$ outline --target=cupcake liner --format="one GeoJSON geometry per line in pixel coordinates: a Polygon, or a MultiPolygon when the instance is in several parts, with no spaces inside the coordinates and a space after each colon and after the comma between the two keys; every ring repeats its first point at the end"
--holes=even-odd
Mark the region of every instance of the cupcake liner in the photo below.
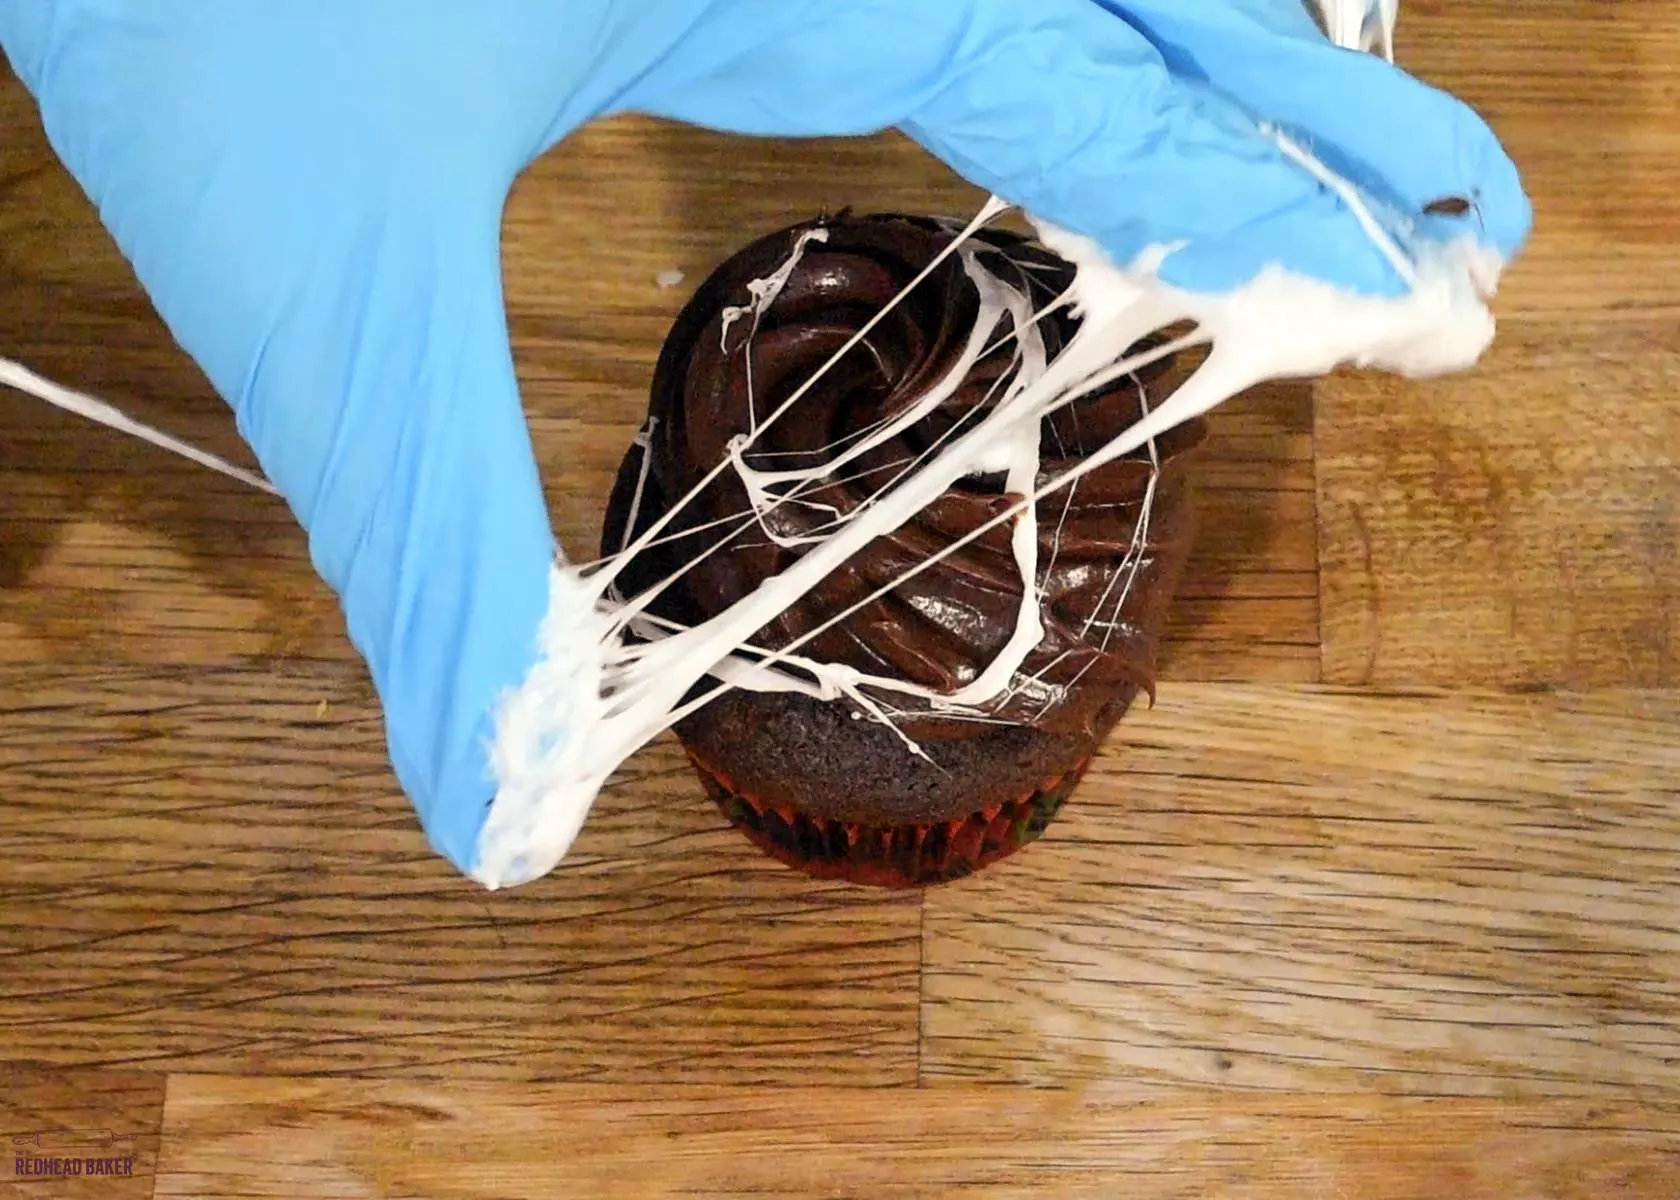
{"type": "Polygon", "coordinates": [[[930,824],[874,825],[829,819],[755,797],[733,784],[725,773],[685,746],[689,758],[707,793],[725,817],[766,854],[813,877],[889,889],[923,888],[963,878],[999,861],[1039,838],[1056,818],[1087,770],[1092,757],[1086,756],[1068,770],[1045,779],[1037,788],[1015,799],[988,804],[962,819],[930,824]]]}

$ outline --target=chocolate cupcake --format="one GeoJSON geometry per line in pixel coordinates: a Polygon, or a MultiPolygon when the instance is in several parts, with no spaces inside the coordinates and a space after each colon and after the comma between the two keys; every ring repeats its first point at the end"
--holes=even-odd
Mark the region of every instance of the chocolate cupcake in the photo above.
{"type": "MultiPolygon", "coordinates": [[[[815,876],[890,887],[916,887],[965,876],[1039,837],[1066,801],[1104,740],[1141,691],[1152,698],[1157,644],[1194,535],[1189,461],[1207,434],[1197,421],[1101,469],[1037,503],[1041,638],[1002,695],[978,713],[947,713],[900,692],[864,692],[893,715],[890,726],[849,699],[823,700],[795,692],[727,691],[675,726],[695,769],[720,810],[766,852],[815,876]]],[[[959,227],[918,216],[841,214],[767,235],[722,264],[682,310],[662,350],[652,388],[649,435],[626,454],[609,505],[601,553],[615,554],[726,458],[731,440],[758,428],[744,461],[764,469],[812,468],[936,388],[960,360],[981,311],[982,295],[957,254],[952,254],[770,426],[758,427],[947,246],[959,227]],[[754,281],[786,278],[774,300],[754,314],[754,281]]],[[[874,540],[751,640],[778,650],[897,580],[896,586],[801,645],[799,654],[948,694],[977,678],[1011,639],[1024,590],[1006,521],[907,580],[902,575],[1015,503],[1000,474],[965,478],[891,535],[874,540]]],[[[957,389],[920,421],[756,521],[738,472],[725,469],[620,576],[626,596],[673,578],[649,611],[686,627],[721,612],[809,549],[797,538],[818,534],[894,481],[908,463],[970,427],[1019,369],[1007,319],[957,389]]],[[[1170,358],[1063,407],[1042,422],[1039,485],[1060,475],[1141,418],[1148,394],[1165,395],[1190,365],[1170,358]]],[[[1068,288],[1074,268],[1035,242],[1007,231],[984,230],[968,243],[979,265],[1042,311],[1068,288]]],[[[1055,307],[1035,323],[1052,362],[1079,326],[1067,307],[1055,307]]]]}

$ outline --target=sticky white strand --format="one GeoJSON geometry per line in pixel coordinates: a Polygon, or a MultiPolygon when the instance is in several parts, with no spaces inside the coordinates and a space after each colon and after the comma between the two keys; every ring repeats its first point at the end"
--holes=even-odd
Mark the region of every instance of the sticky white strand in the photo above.
{"type": "Polygon", "coordinates": [[[1342,199],[1370,239],[1408,285],[1415,284],[1415,269],[1411,262],[1381,226],[1372,210],[1351,183],[1338,177],[1280,129],[1268,122],[1260,125],[1261,131],[1272,139],[1282,153],[1342,199]]]}
{"type": "MultiPolygon", "coordinates": [[[[1056,527],[1053,534],[1050,558],[1045,568],[1041,589],[1046,586],[1054,570],[1061,546],[1061,541],[1067,520],[1071,511],[1071,506],[1076,496],[1077,484],[1070,486],[1056,527]]],[[[1067,458],[1064,452],[1063,459],[1067,458]]]]}
{"type": "MultiPolygon", "coordinates": [[[[1115,605],[1115,622],[1110,622],[1105,630],[1102,646],[1104,653],[1108,650],[1115,623],[1123,610],[1141,566],[1143,554],[1148,542],[1153,506],[1160,475],[1160,460],[1156,440],[1151,438],[1147,443],[1151,472],[1128,549],[1119,568],[1109,579],[1089,619],[1082,630],[1082,636],[1088,635],[1094,623],[1101,614],[1116,580],[1124,573],[1127,580],[1115,605]]],[[[1146,388],[1138,381],[1137,387],[1141,415],[1146,418],[1150,415],[1146,388]]]]}
{"type": "MultiPolygon", "coordinates": [[[[794,667],[807,667],[816,678],[815,684],[782,671],[765,671],[739,654],[744,651],[767,657],[771,652],[745,643],[713,667],[711,674],[728,685],[769,692],[799,692],[826,701],[844,695],[863,710],[891,728],[910,753],[936,766],[920,745],[906,735],[878,703],[861,690],[859,682],[836,677],[832,668],[825,673],[821,664],[799,657],[787,656],[780,660],[794,667]]],[[[627,629],[645,640],[645,644],[620,646],[615,657],[619,666],[644,658],[650,643],[686,628],[645,612],[630,620],[627,629]]],[[[652,416],[632,441],[644,451],[626,519],[622,545],[638,521],[652,459],[652,433],[658,420],[652,416]]],[[[856,479],[905,464],[907,459],[859,472],[856,479]]],[[[727,540],[732,540],[754,522],[749,515],[727,540]]],[[[609,588],[609,598],[621,604],[623,598],[615,584],[609,588]]],[[[688,529],[672,538],[687,537],[697,529],[688,529]]],[[[698,528],[728,522],[727,517],[698,528]]]]}
{"type": "Polygon", "coordinates": [[[917,399],[916,403],[883,424],[869,436],[852,445],[832,459],[813,468],[763,472],[744,464],[746,449],[754,435],[739,436],[732,441],[728,457],[756,504],[769,495],[768,487],[793,480],[810,481],[826,475],[920,422],[959,390],[976,364],[985,356],[986,336],[1005,313],[1013,310],[1013,291],[978,263],[975,256],[966,252],[961,254],[965,271],[980,295],[980,312],[963,352],[941,380],[917,399]]]}
{"type": "MultiPolygon", "coordinates": [[[[741,510],[734,513],[712,519],[660,537],[647,544],[648,548],[680,541],[721,526],[733,524],[737,526],[723,541],[738,548],[748,545],[762,545],[771,543],[741,543],[735,540],[743,533],[757,523],[757,516],[752,510],[741,510]]],[[[914,459],[902,458],[827,482],[832,486],[862,481],[875,474],[897,468],[912,471],[922,455],[914,459]]],[[[582,576],[627,557],[623,550],[570,566],[582,576]]],[[[638,513],[643,496],[639,486],[634,493],[630,508],[632,514],[638,513]]],[[[829,508],[790,495],[783,503],[800,503],[823,509],[829,508]]],[[[813,529],[814,534],[836,527],[840,521],[829,521],[813,529]]],[[[607,590],[619,603],[624,598],[616,592],[616,584],[607,590]]],[[[704,559],[697,558],[683,565],[685,571],[704,559]]],[[[881,491],[890,490],[900,476],[896,476],[881,491]]],[[[626,535],[633,524],[633,520],[626,523],[626,535]]]]}
{"type": "MultiPolygon", "coordinates": [[[[991,197],[969,224],[962,235],[954,239],[878,313],[868,321],[773,412],[760,426],[761,431],[780,418],[873,330],[876,325],[963,244],[963,240],[1010,207],[997,197],[991,197]]],[[[682,497],[678,498],[662,516],[629,548],[633,555],[642,550],[642,541],[658,534],[678,513],[731,465],[726,457],[718,463],[682,497]]],[[[602,592],[611,578],[610,573],[607,578],[591,580],[602,592]]],[[[650,595],[640,603],[641,608],[654,599],[650,595]]]]}
{"type": "Polygon", "coordinates": [[[1344,49],[1377,53],[1392,64],[1394,60],[1394,35],[1397,21],[1399,0],[1303,0],[1310,7],[1317,7],[1328,39],[1344,49]]]}
{"type": "Polygon", "coordinates": [[[748,424],[753,434],[757,433],[756,399],[753,358],[749,345],[758,332],[763,315],[781,294],[803,256],[806,246],[813,241],[827,241],[828,231],[820,226],[800,233],[786,261],[770,277],[754,281],[747,286],[753,299],[747,307],[732,306],[723,310],[721,317],[720,350],[727,353],[729,332],[736,321],[744,315],[751,315],[752,321],[748,351],[745,362],[748,424]]]}
{"type": "MultiPolygon", "coordinates": [[[[904,733],[894,722],[890,713],[857,686],[823,676],[816,661],[792,655],[783,660],[789,667],[806,667],[818,676],[817,683],[801,679],[783,671],[769,672],[760,670],[755,662],[742,657],[743,653],[767,657],[772,651],[744,643],[733,653],[715,665],[710,674],[726,685],[761,692],[800,693],[822,701],[832,701],[843,696],[895,733],[910,754],[938,767],[920,745],[904,733]]],[[[669,632],[684,629],[681,625],[649,615],[639,619],[632,630],[638,635],[655,640],[669,632]]]]}
{"type": "MultiPolygon", "coordinates": [[[[667,643],[707,636],[727,647],[729,634],[718,631],[727,618],[758,629],[772,617],[757,617],[755,606],[768,607],[763,597],[780,598],[769,584],[790,590],[811,587],[880,531],[889,532],[963,476],[966,446],[967,454],[983,453],[988,433],[983,424],[893,495],[888,503],[865,515],[784,572],[761,583],[757,590],[719,615],[667,643]]],[[[1007,521],[1014,520],[1037,501],[1142,444],[1151,433],[1127,448],[1083,463],[983,523],[881,587],[770,655],[764,665],[774,665],[787,655],[1007,521]]],[[[683,646],[673,646],[676,652],[654,669],[644,669],[644,700],[651,708],[660,689],[669,694],[680,673],[690,672],[705,652],[682,656],[683,646]]],[[[919,697],[932,704],[951,705],[952,696],[900,680],[867,676],[838,664],[822,665],[854,685],[865,680],[871,686],[919,697]]],[[[680,720],[726,690],[718,687],[671,713],[662,728],[680,720]]],[[[1026,406],[1012,413],[1000,406],[990,417],[1042,420],[1042,412],[1026,406]]],[[[1135,371],[1160,352],[1151,350],[1127,360],[1135,371]]],[[[706,671],[692,673],[677,695],[687,691],[706,671]]],[[[1002,426],[991,434],[1007,436],[1002,426]]]]}
{"type": "MultiPolygon", "coordinates": [[[[814,486],[837,470],[924,419],[961,387],[976,364],[981,360],[986,332],[1010,306],[1003,285],[977,264],[972,253],[961,252],[965,270],[981,294],[980,314],[963,352],[939,383],[924,393],[915,404],[891,419],[875,423],[872,433],[812,468],[765,471],[749,466],[745,460],[754,433],[731,439],[728,456],[765,530],[766,536],[779,546],[790,547],[811,543],[811,536],[787,537],[771,529],[764,518],[786,498],[770,490],[780,483],[797,482],[799,487],[814,486]]],[[[751,340],[745,351],[750,362],[751,340]]]]}
{"type": "MultiPolygon", "coordinates": [[[[971,694],[977,694],[988,700],[995,700],[1000,690],[1007,687],[1016,667],[1042,635],[1041,628],[1036,637],[1022,645],[1010,647],[1009,653],[995,660],[989,678],[977,681],[957,694],[942,693],[894,679],[858,676],[855,672],[848,673],[846,681],[851,687],[865,682],[871,686],[918,696],[940,710],[955,710],[971,699],[971,694]]],[[[1145,365],[1172,352],[1173,348],[1170,344],[1131,357],[1119,366],[1125,370],[1105,372],[1105,376],[1140,369],[1145,365]]],[[[829,627],[891,590],[910,575],[906,575],[826,623],[823,628],[829,627]]],[[[1035,589],[1036,579],[1029,572],[1024,589],[1030,602],[1030,620],[1037,624],[1039,608],[1035,589]]],[[[1069,402],[1076,396],[1090,391],[1092,385],[1088,384],[1077,391],[1066,395],[1046,406],[1046,412],[1069,402]]],[[[1041,421],[1035,420],[1031,428],[1035,434],[1041,421]]],[[[1009,515],[1017,515],[1022,511],[1018,505],[1009,515]]],[[[1018,310],[1015,314],[1018,321],[1021,315],[1018,310]]],[[[1035,464],[1033,476],[1037,476],[1035,464]]],[[[674,714],[672,720],[678,719],[674,714]]]]}
{"type": "Polygon", "coordinates": [[[108,402],[50,381],[12,360],[0,357],[0,383],[45,401],[50,404],[168,451],[263,492],[279,496],[278,490],[265,479],[130,417],[108,402]]]}
{"type": "Polygon", "coordinates": [[[650,415],[647,421],[634,437],[632,443],[643,451],[630,505],[631,516],[627,522],[621,541],[621,554],[626,547],[637,515],[640,510],[653,459],[652,439],[658,423],[658,417],[650,415]]]}
{"type": "MultiPolygon", "coordinates": [[[[758,515],[751,511],[744,511],[707,521],[658,538],[646,544],[645,549],[682,540],[722,525],[736,524],[731,532],[688,560],[656,587],[665,587],[726,548],[743,548],[771,543],[741,543],[736,539],[760,521],[758,515]]],[[[839,485],[863,480],[874,474],[900,467],[905,468],[869,500],[889,491],[899,478],[913,469],[922,456],[914,460],[902,459],[883,464],[828,482],[839,485]]],[[[631,612],[614,580],[607,590],[607,597],[612,600],[618,628],[628,628],[645,614],[642,610],[631,612]]],[[[811,541],[821,541],[825,531],[838,528],[848,517],[839,516],[812,529],[811,541]]],[[[576,568],[581,577],[586,569],[614,563],[627,557],[627,552],[621,551],[576,568]]],[[[626,530],[632,529],[643,498],[639,490],[633,498],[626,530]]],[[[788,497],[782,503],[801,503],[796,498],[788,497]]]]}
{"type": "MultiPolygon", "coordinates": [[[[1023,581],[1023,597],[1011,639],[980,676],[952,695],[918,687],[915,693],[940,710],[958,710],[966,704],[970,692],[989,697],[1008,681],[1044,635],[1036,579],[1037,534],[1035,514],[1029,511],[1013,532],[1012,546],[1023,581]]],[[[1002,315],[1009,315],[1023,347],[1016,361],[1017,370],[994,381],[982,403],[970,409],[918,456],[910,469],[916,468],[992,400],[1000,386],[1010,383],[1006,398],[1043,374],[1047,355],[1036,327],[1039,317],[1026,311],[1026,297],[990,276],[973,255],[965,255],[965,264],[982,295],[981,316],[976,328],[978,334],[1002,315]]],[[[1012,439],[1003,466],[1007,472],[1006,488],[1014,493],[1028,490],[1039,469],[1038,425],[1033,425],[1028,437],[1012,439]]],[[[902,689],[900,682],[872,676],[848,681],[851,688],[864,684],[902,689]]],[[[907,474],[905,470],[863,502],[857,510],[879,501],[907,474]]],[[[957,369],[946,378],[964,379],[972,366],[965,355],[957,369]]],[[[816,543],[821,537],[778,538],[779,545],[816,543]]],[[[935,389],[935,400],[942,400],[950,390],[942,385],[935,389]]],[[[895,731],[909,746],[915,744],[895,726],[895,731]]],[[[812,480],[830,467],[809,472],[812,480]]],[[[762,672],[756,677],[768,679],[773,673],[762,672]]],[[[988,473],[998,464],[985,464],[988,473]]]]}
{"type": "MultiPolygon", "coordinates": [[[[852,513],[848,526],[777,576],[763,582],[755,592],[708,622],[707,637],[719,638],[721,628],[732,621],[747,623],[765,603],[764,596],[789,594],[788,604],[875,537],[891,532],[962,477],[995,455],[994,447],[1015,436],[1027,417],[1038,420],[1029,402],[1023,402],[1030,389],[1025,386],[999,404],[987,418],[878,505],[852,513]],[[1007,426],[998,419],[1007,416],[1007,426]]],[[[1054,373],[1055,367],[1042,371],[1036,383],[1042,383],[1054,373]]],[[[687,648],[672,645],[672,661],[687,648]]],[[[1025,590],[1032,593],[1036,580],[1029,574],[1025,590]]],[[[772,611],[757,621],[756,629],[774,616],[772,611]]],[[[934,692],[923,698],[951,700],[934,692]]],[[[700,628],[685,636],[697,641],[700,628]]],[[[899,690],[912,690],[899,683],[899,690]]]]}
{"type": "MultiPolygon", "coordinates": [[[[766,487],[755,485],[753,480],[771,476],[783,481],[795,481],[801,488],[815,483],[857,455],[850,451],[813,469],[774,473],[758,472],[745,465],[746,446],[754,435],[732,439],[729,453],[721,465],[735,466],[749,492],[749,498],[760,518],[790,498],[769,493],[766,487]]],[[[977,342],[983,344],[983,332],[990,325],[996,325],[1009,310],[1001,285],[984,270],[975,270],[972,276],[979,287],[981,280],[988,280],[986,300],[959,371],[950,372],[937,390],[936,401],[944,398],[958,385],[977,359],[971,355],[977,342]]],[[[653,600],[721,547],[715,544],[624,606],[621,617],[623,621],[644,610],[653,600]]],[[[669,522],[675,513],[698,496],[702,488],[717,477],[720,469],[714,468],[656,522],[654,528],[669,522]]],[[[839,360],[832,356],[818,372],[799,389],[800,393],[808,390],[820,375],[839,360]]],[[[908,286],[870,322],[877,322],[911,291],[908,286]]],[[[1036,329],[1028,323],[1024,337],[1039,342],[1038,354],[1042,359],[1042,344],[1036,329]]],[[[785,403],[758,428],[760,433],[785,412],[789,404],[785,403]]],[[[765,526],[766,536],[779,543],[800,544],[800,539],[784,539],[765,526]]],[[[911,421],[906,413],[890,423],[894,430],[910,427],[911,421]]],[[[913,419],[919,419],[933,406],[918,403],[913,419]]],[[[853,520],[862,512],[861,508],[843,519],[853,520]]],[[[977,217],[970,230],[980,228],[980,221],[977,217]]],[[[935,261],[948,257],[949,247],[935,261]]],[[[965,258],[965,265],[973,267],[971,258],[965,258]]],[[[879,444],[880,438],[872,438],[871,444],[879,444]]],[[[916,277],[926,278],[926,270],[916,277]]]]}

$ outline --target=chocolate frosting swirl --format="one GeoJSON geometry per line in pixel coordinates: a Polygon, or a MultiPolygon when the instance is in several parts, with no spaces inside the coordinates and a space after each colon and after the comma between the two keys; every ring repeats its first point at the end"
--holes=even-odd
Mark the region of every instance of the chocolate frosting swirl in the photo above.
{"type": "MultiPolygon", "coordinates": [[[[945,247],[959,228],[927,217],[841,215],[765,236],[729,259],[705,282],[679,316],[660,357],[652,389],[651,459],[635,527],[640,531],[725,457],[732,439],[756,427],[945,247]],[[800,234],[820,224],[828,240],[809,240],[778,297],[754,320],[748,288],[785,266],[800,234]]],[[[1047,731],[1102,737],[1140,689],[1152,692],[1157,642],[1194,533],[1187,460],[1206,438],[1199,420],[1156,442],[1160,463],[1147,529],[1137,528],[1153,470],[1146,450],[1100,469],[1038,502],[1040,600],[1045,633],[992,715],[1047,731]]],[[[1013,630],[1024,591],[1005,522],[805,644],[798,653],[950,693],[973,679],[1002,651],[1013,630]]],[[[753,443],[745,462],[764,471],[819,466],[871,427],[905,410],[946,377],[965,349],[980,310],[980,294],[954,254],[753,443]]],[[[730,469],[686,506],[673,528],[695,532],[645,551],[626,578],[626,591],[637,591],[724,541],[668,591],[655,610],[685,624],[715,614],[791,563],[806,547],[777,545],[756,522],[737,532],[750,508],[746,487],[730,469]]],[[[892,535],[876,539],[753,639],[756,645],[780,648],[895,579],[1012,504],[1001,475],[965,479],[892,535]]],[[[1015,369],[1007,316],[960,388],[931,414],[809,490],[767,514],[764,526],[788,537],[819,533],[840,513],[851,512],[959,422],[966,431],[1015,369]]],[[[1163,395],[1188,365],[1171,359],[1067,406],[1042,423],[1040,485],[1061,474],[1139,419],[1147,391],[1163,395]]],[[[1069,263],[1012,232],[985,230],[969,243],[989,272],[1027,295],[1035,312],[1060,295],[1074,277],[1069,263]]],[[[913,738],[934,740],[974,736],[988,726],[938,717],[910,696],[882,694],[883,703],[915,714],[898,722],[913,738]]],[[[607,553],[619,549],[640,454],[634,450],[620,477],[602,544],[607,553]]],[[[1051,361],[1072,337],[1078,320],[1063,306],[1037,323],[1051,361]]]]}

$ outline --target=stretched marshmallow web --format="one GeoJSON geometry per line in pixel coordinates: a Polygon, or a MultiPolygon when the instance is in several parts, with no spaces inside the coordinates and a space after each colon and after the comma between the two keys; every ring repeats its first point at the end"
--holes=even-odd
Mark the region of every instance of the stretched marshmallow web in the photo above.
{"type": "MultiPolygon", "coordinates": [[[[1486,305],[1504,266],[1496,253],[1469,237],[1450,243],[1423,241],[1405,215],[1387,211],[1280,131],[1262,122],[1255,131],[1342,199],[1410,288],[1398,299],[1362,297],[1274,266],[1227,294],[1190,293],[1168,286],[1157,271],[1176,246],[1155,247],[1130,264],[1114,264],[1093,242],[1030,217],[1042,243],[1076,267],[1068,292],[1035,310],[1030,295],[991,272],[971,239],[1010,207],[994,196],[952,236],[938,257],[782,403],[761,419],[749,400],[750,427],[699,482],[633,539],[634,510],[620,551],[591,565],[554,564],[536,666],[500,704],[488,757],[497,792],[480,835],[475,878],[491,889],[537,879],[561,862],[606,780],[641,747],[728,688],[803,694],[850,703],[859,715],[893,727],[909,755],[924,752],[897,724],[893,695],[913,700],[949,719],[1002,723],[998,708],[1030,685],[1056,704],[1058,689],[1021,671],[1041,637],[1038,502],[1123,456],[1145,450],[1158,470],[1155,439],[1264,380],[1323,375],[1345,364],[1424,377],[1471,367],[1491,342],[1495,325],[1486,305]],[[944,693],[799,653],[811,639],[1006,522],[1023,595],[1011,636],[992,662],[955,692],[944,693]],[[913,406],[832,446],[820,467],[772,470],[748,463],[754,444],[886,315],[953,255],[979,296],[979,314],[964,350],[945,377],[913,406]],[[793,642],[772,650],[751,639],[865,545],[897,529],[965,476],[1003,474],[1011,506],[793,642]],[[1014,360],[989,397],[845,514],[794,540],[774,531],[765,518],[783,504],[817,504],[807,494],[844,476],[847,466],[926,416],[960,387],[972,366],[1008,340],[1014,360]],[[1195,347],[1207,347],[1206,359],[1169,395],[1153,400],[1139,384],[1139,419],[1126,432],[1037,488],[1044,417],[1159,360],[1195,347]],[[807,552],[716,616],[688,629],[649,612],[659,593],[702,559],[752,530],[807,552]],[[664,538],[687,504],[727,471],[740,480],[750,503],[709,549],[643,594],[625,595],[618,584],[625,564],[664,538]],[[1073,308],[1080,326],[1054,360],[1048,360],[1037,322],[1061,304],[1073,308]],[[714,682],[695,699],[684,698],[707,678],[714,682]]],[[[131,420],[101,401],[64,389],[0,358],[0,381],[272,492],[266,481],[131,420]]],[[[1333,41],[1391,54],[1394,0],[1313,0],[1333,41]]],[[[724,328],[749,321],[748,344],[810,245],[828,236],[820,225],[803,233],[778,269],[749,287],[750,303],[724,313],[724,328]]],[[[1103,595],[1086,631],[1123,603],[1147,535],[1154,490],[1150,478],[1117,596],[1103,595]]],[[[651,455],[644,453],[631,509],[642,503],[651,455]]]]}

